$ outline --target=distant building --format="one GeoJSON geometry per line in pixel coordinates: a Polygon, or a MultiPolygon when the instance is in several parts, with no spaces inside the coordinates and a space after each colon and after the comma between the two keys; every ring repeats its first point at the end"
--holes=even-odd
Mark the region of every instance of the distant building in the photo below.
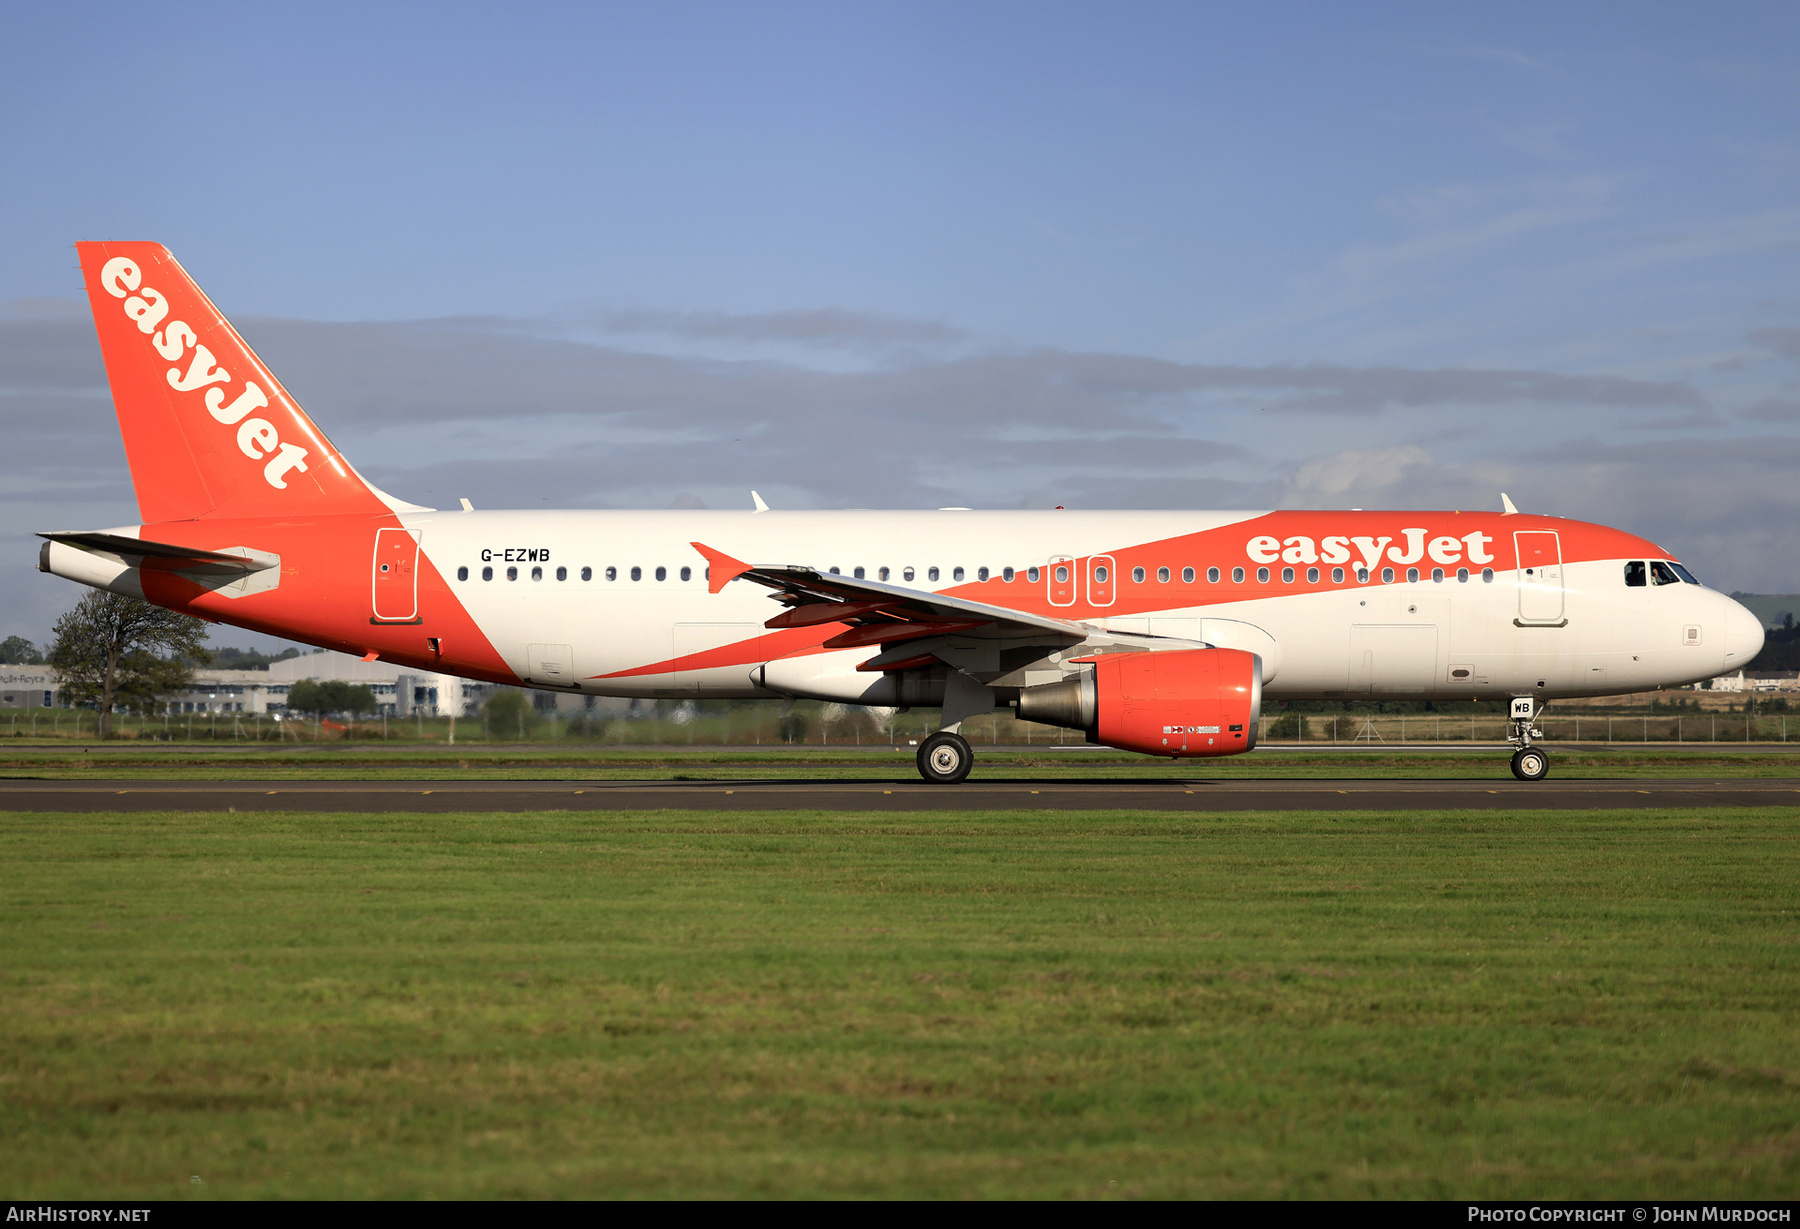
{"type": "Polygon", "coordinates": [[[378,713],[392,717],[427,716],[465,716],[495,689],[494,685],[461,679],[450,675],[423,672],[379,660],[373,662],[331,651],[320,651],[272,662],[267,670],[197,670],[190,689],[170,697],[171,712],[283,713],[291,687],[302,680],[341,681],[368,686],[374,695],[378,713]]]}
{"type": "Polygon", "coordinates": [[[17,666],[0,666],[0,707],[18,708],[60,707],[60,683],[54,671],[46,666],[21,665],[17,666]]]}
{"type": "Polygon", "coordinates": [[[1696,684],[1696,689],[1704,688],[1715,691],[1734,692],[1752,691],[1757,692],[1790,691],[1800,691],[1800,671],[1778,671],[1748,672],[1740,671],[1733,674],[1716,677],[1704,684],[1696,684]]]}
{"type": "MultiPolygon", "coordinates": [[[[273,662],[267,670],[196,670],[190,687],[167,697],[170,713],[283,713],[290,688],[299,680],[340,680],[369,686],[375,697],[378,713],[394,717],[425,716],[464,716],[479,707],[496,686],[383,662],[369,662],[344,654],[323,650],[273,662]]],[[[64,703],[56,670],[40,666],[0,666],[0,706],[12,708],[62,707],[64,703]]]]}

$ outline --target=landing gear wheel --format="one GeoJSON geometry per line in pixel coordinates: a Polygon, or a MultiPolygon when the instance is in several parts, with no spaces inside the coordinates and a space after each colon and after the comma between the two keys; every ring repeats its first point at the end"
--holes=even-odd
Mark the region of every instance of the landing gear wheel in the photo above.
{"type": "Polygon", "coordinates": [[[1536,748],[1524,748],[1514,753],[1511,762],[1511,768],[1514,776],[1523,781],[1535,781],[1543,779],[1547,775],[1549,768],[1549,758],[1545,752],[1536,748]]]}
{"type": "Polygon", "coordinates": [[[918,770],[925,781],[935,784],[958,784],[967,777],[972,766],[972,751],[967,741],[958,734],[949,732],[939,732],[926,739],[920,747],[917,756],[918,770]]]}

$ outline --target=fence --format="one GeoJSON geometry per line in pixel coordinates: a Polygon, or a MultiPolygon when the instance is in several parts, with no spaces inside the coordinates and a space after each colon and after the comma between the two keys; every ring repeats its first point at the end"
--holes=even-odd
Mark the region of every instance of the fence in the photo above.
{"type": "MultiPolygon", "coordinates": [[[[1496,716],[1462,718],[1446,715],[1285,714],[1264,718],[1258,740],[1264,743],[1294,745],[1417,745],[1423,743],[1496,743],[1506,741],[1508,721],[1496,716]]],[[[1741,713],[1692,713],[1686,714],[1541,716],[1535,723],[1548,742],[1627,743],[1710,743],[1787,742],[1788,716],[1741,713]]]]}
{"type": "MultiPolygon", "coordinates": [[[[631,719],[530,713],[495,724],[480,714],[462,718],[375,718],[347,722],[256,714],[114,715],[115,739],[224,744],[354,742],[425,743],[576,742],[625,746],[890,745],[920,739],[939,727],[934,709],[884,715],[843,705],[802,704],[784,718],[771,703],[737,705],[724,712],[676,712],[631,719]]],[[[1367,746],[1505,742],[1508,722],[1500,716],[1313,714],[1286,713],[1264,717],[1259,728],[1260,744],[1297,746],[1367,746]]],[[[1598,744],[1787,742],[1788,714],[1690,713],[1686,714],[1541,716],[1537,723],[1547,741],[1598,744]]],[[[87,709],[0,709],[0,737],[89,741],[97,739],[97,714],[87,709]]],[[[1086,745],[1080,732],[1033,724],[997,712],[965,720],[961,730],[972,742],[1030,746],[1086,745]]]]}

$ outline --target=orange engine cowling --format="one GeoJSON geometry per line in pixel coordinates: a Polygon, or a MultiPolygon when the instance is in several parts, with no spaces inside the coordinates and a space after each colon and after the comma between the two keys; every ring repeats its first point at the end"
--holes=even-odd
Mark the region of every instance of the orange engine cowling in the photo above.
{"type": "Polygon", "coordinates": [[[1240,649],[1211,648],[1190,650],[1106,654],[1093,659],[1084,671],[1061,682],[1022,690],[1017,711],[1021,719],[1084,730],[1091,741],[1121,749],[1172,757],[1199,757],[1238,754],[1254,748],[1261,701],[1261,662],[1256,655],[1240,649]]]}

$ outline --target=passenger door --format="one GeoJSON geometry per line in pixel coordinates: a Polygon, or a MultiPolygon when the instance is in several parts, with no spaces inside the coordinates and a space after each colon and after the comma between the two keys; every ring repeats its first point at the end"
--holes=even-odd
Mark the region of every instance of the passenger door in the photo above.
{"type": "Polygon", "coordinates": [[[374,620],[380,622],[418,622],[416,579],[419,540],[415,534],[405,529],[384,528],[377,530],[372,568],[372,612],[374,620]]]}
{"type": "Polygon", "coordinates": [[[1564,622],[1564,593],[1559,536],[1555,531],[1521,531],[1513,533],[1517,558],[1516,580],[1518,591],[1518,622],[1523,625],[1559,625],[1564,622]]]}

